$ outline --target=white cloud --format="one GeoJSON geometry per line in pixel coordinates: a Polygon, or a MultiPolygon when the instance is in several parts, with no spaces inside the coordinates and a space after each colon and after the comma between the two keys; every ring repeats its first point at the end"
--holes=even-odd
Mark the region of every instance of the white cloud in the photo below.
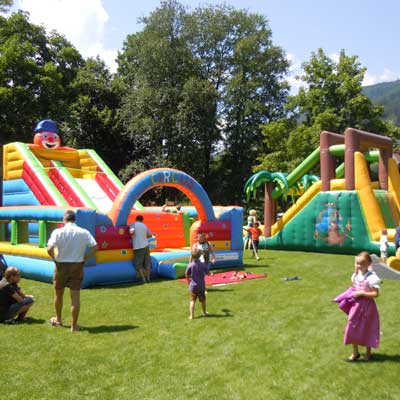
{"type": "Polygon", "coordinates": [[[298,91],[301,86],[306,86],[305,82],[301,81],[300,79],[296,79],[296,76],[302,75],[302,71],[301,67],[302,61],[297,58],[296,55],[292,54],[293,53],[288,53],[286,56],[289,62],[290,62],[289,73],[287,80],[291,88],[290,90],[290,94],[293,95],[297,94],[298,91]]]}
{"type": "Polygon", "coordinates": [[[371,74],[367,71],[365,74],[363,82],[363,86],[367,86],[376,84],[377,83],[395,81],[393,80],[397,80],[400,78],[400,74],[392,71],[385,67],[382,73],[377,75],[371,74]]]}
{"type": "Polygon", "coordinates": [[[103,43],[105,27],[108,21],[109,17],[103,5],[101,0],[19,0],[18,7],[30,13],[30,21],[35,24],[43,25],[48,31],[55,30],[59,33],[63,34],[81,53],[85,57],[95,57],[98,55],[104,60],[113,73],[116,69],[115,59],[117,55],[117,49],[106,49],[103,43]]]}
{"type": "Polygon", "coordinates": [[[333,60],[336,63],[338,63],[340,59],[340,54],[336,53],[331,53],[329,56],[329,58],[333,60]]]}

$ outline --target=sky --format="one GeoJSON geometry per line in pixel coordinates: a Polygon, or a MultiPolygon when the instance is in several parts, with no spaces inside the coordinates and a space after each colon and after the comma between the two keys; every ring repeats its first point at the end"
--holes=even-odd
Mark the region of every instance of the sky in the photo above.
{"type": "MultiPolygon", "coordinates": [[[[343,48],[348,56],[357,55],[362,66],[367,68],[363,84],[368,85],[388,81],[392,81],[400,78],[400,53],[398,49],[398,41],[400,37],[400,0],[336,0],[332,1],[314,0],[212,0],[205,1],[189,0],[180,0],[182,4],[193,10],[198,6],[224,4],[264,15],[267,19],[272,32],[274,44],[282,47],[291,63],[289,82],[292,86],[292,92],[296,92],[300,84],[295,78],[301,71],[302,62],[309,60],[312,53],[321,48],[335,61],[343,48]]],[[[49,31],[54,29],[65,36],[86,57],[99,55],[114,73],[117,66],[115,59],[122,47],[127,35],[141,30],[143,26],[138,21],[139,17],[147,16],[160,5],[160,0],[14,0],[13,11],[20,9],[30,12],[30,22],[44,26],[49,31]]]]}

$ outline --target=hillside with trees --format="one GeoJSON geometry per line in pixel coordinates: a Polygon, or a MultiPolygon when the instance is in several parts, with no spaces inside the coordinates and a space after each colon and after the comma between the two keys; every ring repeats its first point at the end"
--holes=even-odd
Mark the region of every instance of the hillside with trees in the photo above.
{"type": "Polygon", "coordinates": [[[371,99],[374,104],[384,106],[384,112],[383,116],[385,119],[393,121],[397,126],[400,126],[400,79],[392,82],[386,82],[364,87],[362,92],[371,99]]]}

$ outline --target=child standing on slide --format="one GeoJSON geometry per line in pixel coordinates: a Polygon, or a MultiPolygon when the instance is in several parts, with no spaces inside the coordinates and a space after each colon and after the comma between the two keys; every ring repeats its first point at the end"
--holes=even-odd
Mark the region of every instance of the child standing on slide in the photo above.
{"type": "Polygon", "coordinates": [[[333,300],[339,303],[339,307],[348,315],[348,319],[344,335],[344,345],[351,344],[353,347],[353,353],[349,356],[348,361],[357,361],[360,357],[359,346],[366,346],[365,362],[371,360],[371,348],[377,348],[379,345],[379,336],[380,332],[379,327],[379,316],[376,304],[374,299],[379,296],[380,283],[380,279],[370,268],[372,260],[368,252],[361,252],[355,259],[355,270],[351,278],[352,286],[333,300]]]}

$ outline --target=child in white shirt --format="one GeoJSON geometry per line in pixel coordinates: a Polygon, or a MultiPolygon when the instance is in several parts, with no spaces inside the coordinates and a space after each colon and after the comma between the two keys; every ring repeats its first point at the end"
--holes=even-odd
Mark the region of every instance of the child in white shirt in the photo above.
{"type": "Polygon", "coordinates": [[[385,228],[383,228],[381,232],[380,243],[380,253],[381,261],[386,264],[386,262],[388,255],[388,244],[387,229],[385,228]]]}

